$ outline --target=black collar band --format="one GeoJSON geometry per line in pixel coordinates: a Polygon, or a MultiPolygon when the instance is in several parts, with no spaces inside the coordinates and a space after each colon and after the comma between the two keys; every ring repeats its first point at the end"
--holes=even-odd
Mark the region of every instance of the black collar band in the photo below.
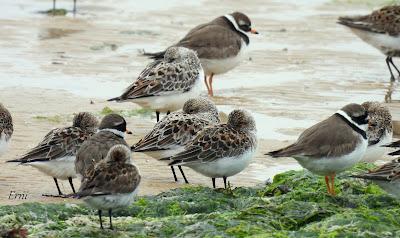
{"type": "Polygon", "coordinates": [[[365,139],[367,139],[367,136],[365,131],[356,126],[352,123],[346,119],[346,118],[338,113],[335,113],[335,115],[336,115],[349,125],[352,129],[358,133],[365,139]]]}

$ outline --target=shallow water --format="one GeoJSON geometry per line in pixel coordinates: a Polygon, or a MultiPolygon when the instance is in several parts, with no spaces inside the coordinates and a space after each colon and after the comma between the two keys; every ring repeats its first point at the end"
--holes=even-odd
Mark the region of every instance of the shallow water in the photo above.
{"type": "MultiPolygon", "coordinates": [[[[0,18],[0,30],[6,33],[0,39],[0,101],[9,107],[14,116],[16,128],[10,152],[0,160],[5,161],[20,155],[35,144],[52,128],[71,124],[67,119],[74,112],[85,110],[99,112],[106,106],[119,109],[133,109],[138,107],[133,104],[119,104],[103,102],[108,98],[119,95],[150,61],[139,55],[143,49],[150,52],[161,50],[180,39],[190,29],[200,23],[206,22],[217,16],[237,10],[243,11],[252,18],[253,26],[262,34],[252,36],[247,59],[239,66],[226,74],[215,76],[214,87],[216,95],[213,99],[221,111],[227,114],[234,108],[245,108],[254,113],[260,140],[258,151],[253,163],[245,171],[231,179],[233,185],[253,185],[267,180],[275,174],[288,169],[296,169],[300,167],[293,159],[273,160],[262,154],[285,145],[294,140],[306,128],[327,117],[347,103],[371,100],[384,101],[388,92],[394,90],[391,100],[398,100],[397,85],[391,87],[383,55],[360,40],[345,28],[335,23],[338,16],[370,12],[371,6],[345,4],[333,4],[327,0],[299,1],[224,1],[216,3],[212,1],[148,1],[139,4],[133,1],[78,1],[78,14],[74,17],[71,12],[64,17],[53,17],[36,13],[51,8],[52,1],[26,0],[22,1],[4,1],[0,18]],[[62,121],[54,123],[34,119],[36,115],[47,116],[61,115],[62,121]],[[208,11],[197,11],[206,6],[208,11]],[[89,104],[92,99],[96,104],[89,104]]],[[[7,197],[11,189],[23,190],[29,187],[30,201],[54,201],[40,197],[41,193],[55,193],[55,187],[51,180],[33,169],[4,163],[0,179],[0,203],[17,203],[21,201],[9,201],[7,197]]],[[[142,154],[135,154],[134,157],[141,169],[144,179],[140,194],[152,194],[182,185],[173,183],[168,167],[142,154]]],[[[153,126],[154,118],[131,117],[127,121],[136,134],[128,138],[129,144],[133,144],[153,126]]],[[[210,185],[210,180],[186,169],[190,182],[210,185]]],[[[72,1],[57,1],[57,7],[72,9],[72,1]]],[[[62,183],[62,189],[69,191],[68,183],[62,183]]],[[[396,115],[400,108],[393,107],[396,115]]]]}

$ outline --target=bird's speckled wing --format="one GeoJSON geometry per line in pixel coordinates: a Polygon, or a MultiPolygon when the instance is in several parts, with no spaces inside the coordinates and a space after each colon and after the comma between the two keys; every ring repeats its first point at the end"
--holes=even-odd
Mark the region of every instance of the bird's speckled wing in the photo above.
{"type": "Polygon", "coordinates": [[[398,36],[400,33],[400,6],[387,6],[372,12],[371,14],[363,16],[347,17],[339,17],[339,23],[350,27],[366,31],[370,31],[375,33],[388,34],[394,36],[398,36]]]}
{"type": "Polygon", "coordinates": [[[151,96],[166,95],[171,95],[188,91],[193,88],[200,73],[197,68],[191,66],[185,62],[173,63],[175,62],[170,63],[159,60],[148,65],[139,76],[137,80],[125,90],[125,92],[121,95],[120,100],[125,100],[151,96]]]}
{"type": "Polygon", "coordinates": [[[157,123],[151,132],[136,144],[133,147],[135,152],[144,151],[149,151],[164,150],[173,149],[177,146],[183,146],[187,144],[191,140],[192,140],[197,133],[210,124],[210,122],[195,115],[185,114],[178,112],[170,115],[163,120],[157,123]]]}
{"type": "Polygon", "coordinates": [[[255,139],[244,133],[239,132],[229,127],[225,124],[211,127],[203,129],[186,147],[184,151],[168,158],[164,158],[161,160],[172,160],[171,165],[177,164],[178,165],[182,165],[192,163],[198,163],[211,162],[222,158],[239,156],[249,149],[255,148],[255,139]]]}
{"type": "Polygon", "coordinates": [[[37,161],[46,161],[64,157],[67,156],[75,156],[80,147],[84,141],[88,139],[92,134],[77,127],[68,127],[64,128],[60,128],[54,129],[47,134],[44,138],[39,144],[24,155],[18,159],[9,162],[16,162],[27,163],[37,161]]]}
{"type": "Polygon", "coordinates": [[[87,177],[83,182],[78,193],[78,197],[105,195],[125,193],[129,193],[134,191],[138,186],[140,182],[141,178],[140,174],[136,167],[131,164],[124,164],[107,161],[103,161],[98,163],[94,169],[89,173],[87,177]]]}

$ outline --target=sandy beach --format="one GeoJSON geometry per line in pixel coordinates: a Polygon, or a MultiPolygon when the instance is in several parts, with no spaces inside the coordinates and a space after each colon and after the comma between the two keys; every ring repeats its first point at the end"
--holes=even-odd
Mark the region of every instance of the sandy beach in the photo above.
{"type": "MultiPolygon", "coordinates": [[[[217,5],[212,1],[167,1],[155,0],[139,6],[132,1],[78,1],[78,14],[52,17],[37,12],[51,8],[51,1],[37,0],[19,2],[9,1],[3,5],[3,13],[0,17],[0,29],[3,33],[0,39],[0,100],[12,114],[14,122],[14,133],[9,152],[0,158],[0,204],[16,204],[24,202],[63,202],[64,199],[46,198],[41,194],[57,192],[53,180],[33,168],[6,163],[6,161],[17,157],[38,143],[48,131],[54,128],[70,125],[74,113],[82,111],[93,112],[100,118],[106,107],[133,113],[140,108],[131,102],[122,104],[107,102],[108,98],[117,96],[131,83],[150,60],[140,55],[143,50],[151,52],[161,50],[179,40],[191,28],[221,15],[235,11],[242,11],[251,17],[254,27],[262,34],[251,37],[248,58],[232,71],[215,77],[214,83],[215,95],[212,99],[222,113],[227,114],[236,107],[250,110],[256,118],[259,141],[257,154],[250,166],[243,172],[229,179],[233,186],[249,186],[265,182],[275,174],[291,169],[300,169],[299,165],[292,159],[273,160],[262,154],[292,142],[306,128],[327,117],[344,105],[351,102],[361,103],[368,100],[387,102],[395,120],[400,117],[399,94],[396,83],[391,85],[383,54],[355,37],[349,30],[335,23],[338,16],[366,13],[380,5],[318,0],[306,1],[219,1],[217,5]],[[29,194],[26,200],[13,200],[8,198],[11,191],[29,194]]],[[[141,153],[134,153],[134,160],[140,169],[143,177],[140,195],[154,194],[184,185],[174,182],[168,166],[141,153]]],[[[126,119],[133,134],[127,137],[128,144],[134,144],[153,127],[156,118],[151,113],[139,114],[131,113],[126,119]]],[[[190,182],[210,186],[212,181],[188,169],[184,169],[190,182]]],[[[57,1],[57,8],[72,9],[72,1],[57,1]]],[[[69,182],[61,182],[61,191],[70,192],[69,182]]]]}

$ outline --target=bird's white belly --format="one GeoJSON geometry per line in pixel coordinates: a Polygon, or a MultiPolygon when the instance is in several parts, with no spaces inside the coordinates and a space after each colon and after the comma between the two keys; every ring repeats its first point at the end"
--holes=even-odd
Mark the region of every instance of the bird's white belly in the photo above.
{"type": "Polygon", "coordinates": [[[138,187],[132,192],[131,193],[117,194],[108,195],[92,196],[84,197],[83,200],[91,207],[98,210],[109,209],[114,209],[131,205],[134,201],[136,195],[138,191],[138,187]]]}
{"type": "Polygon", "coordinates": [[[200,60],[206,74],[206,75],[210,75],[212,73],[217,74],[221,74],[225,73],[234,68],[245,58],[247,52],[246,48],[247,48],[246,42],[242,41],[241,48],[238,54],[235,56],[223,59],[211,59],[201,58],[200,60]]]}
{"type": "Polygon", "coordinates": [[[310,158],[302,156],[296,157],[295,158],[300,164],[300,165],[313,173],[324,176],[333,174],[334,173],[338,173],[350,168],[355,164],[361,160],[365,153],[367,147],[368,141],[363,139],[361,143],[359,143],[355,150],[349,154],[338,157],[320,158],[321,159],[310,158]]]}
{"type": "Polygon", "coordinates": [[[1,156],[6,153],[6,152],[8,149],[9,144],[10,140],[11,139],[7,140],[6,141],[6,137],[4,133],[3,131],[0,136],[0,156],[1,156]]]}
{"type": "Polygon", "coordinates": [[[184,165],[189,167],[199,173],[204,175],[208,177],[215,178],[229,177],[234,175],[244,170],[249,164],[254,154],[255,150],[250,150],[238,157],[228,157],[216,160],[216,161],[204,163],[195,163],[184,165]]]}
{"type": "Polygon", "coordinates": [[[376,48],[382,52],[382,53],[387,54],[388,51],[396,50],[400,50],[400,37],[391,36],[387,34],[381,34],[355,29],[352,28],[352,31],[364,41],[368,43],[376,48]]]}
{"type": "Polygon", "coordinates": [[[201,72],[196,80],[195,84],[193,86],[190,91],[184,92],[176,92],[175,94],[154,96],[140,98],[128,100],[139,105],[144,108],[148,108],[157,111],[161,112],[165,112],[169,111],[171,112],[176,111],[181,109],[186,101],[190,99],[199,97],[201,93],[204,88],[202,81],[204,78],[204,73],[201,69],[201,72]]]}
{"type": "Polygon", "coordinates": [[[66,180],[71,177],[72,178],[76,178],[75,166],[74,164],[75,160],[75,156],[68,156],[60,158],[54,160],[44,161],[39,161],[23,164],[25,165],[29,165],[50,176],[57,179],[66,180]]]}
{"type": "Polygon", "coordinates": [[[388,144],[392,141],[392,137],[393,133],[386,133],[380,141],[379,143],[367,147],[366,152],[362,159],[362,161],[367,162],[375,162],[375,161],[380,159],[387,151],[387,147],[384,147],[382,146],[388,144]]]}
{"type": "Polygon", "coordinates": [[[397,180],[392,182],[386,181],[374,180],[374,184],[375,183],[388,193],[396,197],[396,198],[400,199],[400,180],[397,180]]]}

